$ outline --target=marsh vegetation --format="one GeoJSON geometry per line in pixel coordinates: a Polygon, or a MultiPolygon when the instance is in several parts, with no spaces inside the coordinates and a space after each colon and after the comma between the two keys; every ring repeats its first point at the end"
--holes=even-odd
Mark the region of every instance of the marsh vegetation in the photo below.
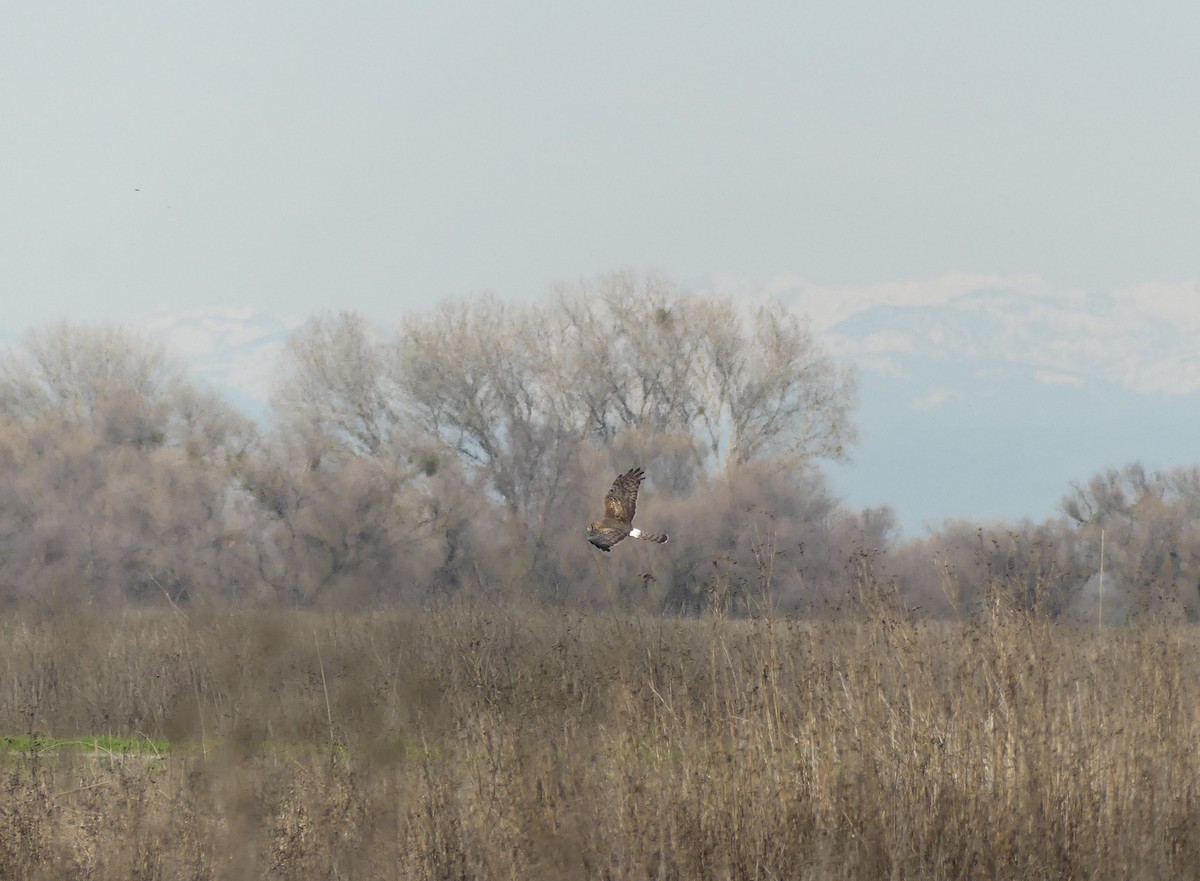
{"type": "Polygon", "coordinates": [[[201,611],[84,616],[64,610],[8,616],[0,627],[0,726],[29,734],[84,732],[171,741],[172,749],[142,756],[14,749],[0,763],[0,876],[32,878],[937,878],[1187,877],[1200,865],[1200,758],[1195,747],[1200,699],[1200,644],[1191,625],[1161,624],[1098,632],[1003,610],[968,623],[919,622],[877,607],[838,621],[807,622],[781,617],[684,619],[627,613],[463,604],[362,614],[201,611]]]}

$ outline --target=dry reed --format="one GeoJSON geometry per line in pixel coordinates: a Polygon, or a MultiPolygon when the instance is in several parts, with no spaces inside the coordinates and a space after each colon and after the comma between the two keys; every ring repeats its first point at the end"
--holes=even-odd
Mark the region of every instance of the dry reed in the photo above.
{"type": "Polygon", "coordinates": [[[165,736],[175,745],[167,756],[106,757],[22,752],[0,760],[0,878],[509,878],[513,879],[1174,878],[1200,874],[1200,641],[1193,627],[1160,624],[1098,633],[1019,616],[996,616],[968,624],[916,623],[882,610],[854,621],[690,619],[466,605],[365,614],[230,612],[11,615],[0,624],[0,729],[10,734],[165,736]]]}

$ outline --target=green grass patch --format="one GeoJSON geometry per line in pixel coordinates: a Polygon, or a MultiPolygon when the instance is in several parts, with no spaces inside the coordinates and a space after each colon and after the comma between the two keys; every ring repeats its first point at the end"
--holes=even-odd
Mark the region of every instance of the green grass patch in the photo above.
{"type": "Polygon", "coordinates": [[[11,735],[0,738],[0,747],[4,752],[37,755],[67,752],[88,754],[135,755],[161,755],[171,752],[171,743],[165,739],[144,737],[122,737],[107,735],[89,735],[72,738],[60,738],[36,735],[11,735]]]}
{"type": "MultiPolygon", "coordinates": [[[[61,754],[135,756],[195,755],[205,751],[198,742],[173,743],[161,738],[88,735],[71,738],[61,738],[38,735],[10,735],[0,737],[0,754],[19,756],[44,756],[61,754]]],[[[349,759],[351,751],[343,744],[322,745],[294,742],[263,741],[237,743],[236,749],[245,755],[266,758],[301,758],[327,754],[338,760],[349,759]]],[[[436,748],[421,746],[403,738],[394,738],[381,744],[377,752],[397,760],[405,760],[436,757],[440,754],[436,748]]],[[[209,741],[208,750],[219,750],[226,746],[217,741],[209,741]]]]}

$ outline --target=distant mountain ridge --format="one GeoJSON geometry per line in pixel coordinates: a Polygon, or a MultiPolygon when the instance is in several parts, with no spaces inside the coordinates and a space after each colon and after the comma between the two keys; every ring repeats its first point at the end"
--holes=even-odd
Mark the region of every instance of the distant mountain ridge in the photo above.
{"type": "Polygon", "coordinates": [[[1112,382],[1138,392],[1185,396],[1200,391],[1200,349],[1194,345],[1195,334],[1200,333],[1200,292],[1194,284],[1176,291],[1174,300],[1136,302],[1131,295],[1053,295],[1001,288],[974,289],[941,303],[910,306],[887,302],[875,303],[827,329],[831,347],[862,362],[866,369],[919,359],[971,358],[1029,367],[1048,383],[1080,381],[1089,376],[1112,382]]]}
{"type": "Polygon", "coordinates": [[[829,468],[836,487],[852,505],[890,504],[908,534],[957,516],[978,520],[1052,517],[1071,481],[1085,480],[1102,469],[1140,460],[1152,468],[1200,462],[1200,346],[1200,283],[1146,285],[1106,294],[1054,292],[1038,280],[961,277],[940,281],[941,291],[933,295],[917,286],[884,285],[857,289],[776,286],[776,294],[799,313],[816,315],[814,329],[833,354],[858,366],[861,389],[859,417],[862,438],[851,463],[829,468]],[[826,305],[840,294],[851,307],[826,305]]]}
{"type": "Polygon", "coordinates": [[[295,324],[272,314],[246,307],[215,307],[177,312],[162,311],[131,322],[133,326],[166,345],[168,352],[182,361],[195,379],[214,388],[245,413],[261,421],[268,415],[268,401],[279,355],[295,324]]]}

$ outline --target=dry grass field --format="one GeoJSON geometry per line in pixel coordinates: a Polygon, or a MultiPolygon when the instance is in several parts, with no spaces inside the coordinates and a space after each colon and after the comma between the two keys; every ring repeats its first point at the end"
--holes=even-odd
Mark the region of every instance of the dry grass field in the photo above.
{"type": "Polygon", "coordinates": [[[1200,631],[1176,624],[1097,632],[999,614],[971,624],[914,623],[881,611],[844,622],[664,618],[517,607],[463,606],[354,615],[310,612],[9,612],[0,623],[0,734],[165,739],[171,743],[131,754],[37,748],[26,738],[0,758],[0,878],[707,879],[1182,878],[1200,875],[1200,631]]]}

